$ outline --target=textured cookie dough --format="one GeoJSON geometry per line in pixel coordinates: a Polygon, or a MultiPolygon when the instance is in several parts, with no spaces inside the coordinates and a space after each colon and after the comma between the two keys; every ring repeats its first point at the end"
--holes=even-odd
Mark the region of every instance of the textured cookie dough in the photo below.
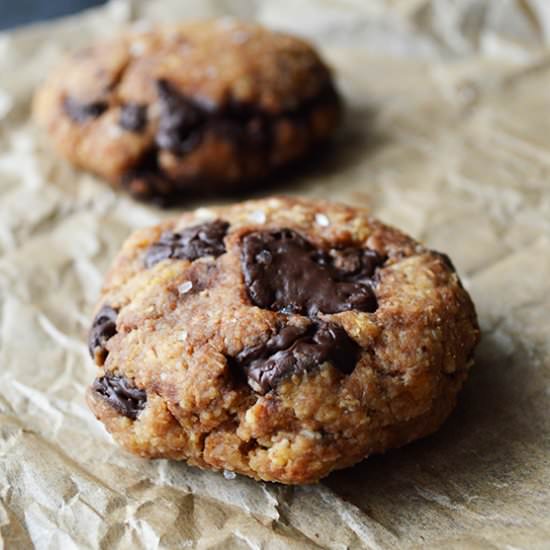
{"type": "Polygon", "coordinates": [[[259,479],[289,483],[313,483],[335,469],[347,467],[368,456],[422,437],[436,430],[450,413],[471,365],[479,333],[474,307],[447,256],[427,249],[400,232],[369,217],[365,211],[331,203],[291,198],[271,198],[218,208],[196,210],[164,224],[136,232],[127,240],[107,277],[90,335],[90,351],[100,370],[88,394],[89,406],[121,445],[140,456],[175,458],[203,468],[231,470],[259,479]]]}
{"type": "Polygon", "coordinates": [[[59,153],[76,165],[95,173],[138,197],[162,199],[197,191],[225,191],[256,182],[313,151],[316,146],[331,135],[339,120],[340,104],[328,69],[311,46],[298,38],[268,30],[256,24],[225,18],[152,28],[145,32],[130,31],[111,41],[97,44],[77,52],[55,71],[37,92],[34,102],[34,115],[39,124],[45,127],[59,153]]]}

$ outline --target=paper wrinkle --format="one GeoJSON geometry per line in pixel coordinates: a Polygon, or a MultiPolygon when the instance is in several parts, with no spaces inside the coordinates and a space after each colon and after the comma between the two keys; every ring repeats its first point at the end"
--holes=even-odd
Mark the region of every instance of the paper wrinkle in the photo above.
{"type": "Polygon", "coordinates": [[[381,524],[371,519],[359,509],[346,501],[342,501],[337,495],[330,491],[324,488],[319,491],[322,500],[330,507],[337,511],[340,516],[343,523],[349,526],[351,530],[355,533],[364,546],[376,550],[383,548],[380,544],[382,540],[381,534],[387,543],[398,544],[398,539],[392,531],[381,524]]]}
{"type": "MultiPolygon", "coordinates": [[[[244,2],[118,0],[77,16],[0,35],[0,547],[21,549],[232,548],[305,549],[544,548],[550,539],[550,422],[548,414],[550,403],[550,146],[547,119],[550,108],[550,4],[544,0],[371,0],[248,1],[244,2]],[[330,155],[274,191],[337,200],[368,208],[372,214],[449,254],[474,299],[484,334],[472,373],[455,412],[437,435],[332,475],[315,487],[286,487],[200,470],[167,460],[146,461],[118,449],[85,405],[84,394],[96,371],[87,355],[86,334],[105,271],[127,236],[134,229],[154,224],[175,213],[136,202],[54,157],[46,138],[28,121],[33,90],[66,51],[113,34],[129,21],[142,26],[152,22],[224,14],[247,17],[312,38],[332,65],[347,105],[347,119],[330,155]]],[[[207,218],[211,203],[229,202],[231,197],[215,200],[191,199],[187,207],[200,207],[207,218]]]]}

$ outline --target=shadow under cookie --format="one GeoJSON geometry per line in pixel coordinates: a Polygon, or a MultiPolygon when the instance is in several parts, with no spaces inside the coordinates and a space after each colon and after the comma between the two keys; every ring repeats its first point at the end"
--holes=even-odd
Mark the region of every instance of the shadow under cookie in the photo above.
{"type": "MultiPolygon", "coordinates": [[[[505,527],[508,521],[506,510],[516,510],[514,504],[519,493],[529,491],[536,478],[538,465],[544,452],[534,415],[525,413],[538,408],[531,402],[542,381],[533,375],[533,368],[528,368],[528,351],[520,349],[511,352],[494,333],[486,332],[476,354],[476,365],[459,399],[457,407],[440,431],[405,448],[387,452],[382,456],[374,456],[350,469],[332,474],[322,482],[338,495],[353,504],[400,539],[415,541],[419,532],[410,532],[402,522],[403,515],[415,516],[415,526],[422,525],[423,542],[436,541],[441,532],[447,532],[458,522],[466,522],[462,529],[476,531],[485,514],[485,505],[491,502],[491,510],[500,509],[501,515],[492,519],[491,525],[505,527]],[[432,523],[433,514],[437,514],[438,522],[432,523]]],[[[530,513],[526,508],[524,518],[515,517],[514,521],[529,521],[530,513]]],[[[539,416],[540,423],[547,421],[539,416]]]]}

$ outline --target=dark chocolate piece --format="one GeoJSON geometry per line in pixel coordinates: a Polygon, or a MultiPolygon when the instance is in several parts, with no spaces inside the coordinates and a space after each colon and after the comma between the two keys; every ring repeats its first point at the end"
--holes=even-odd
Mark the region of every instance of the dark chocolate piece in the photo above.
{"type": "Polygon", "coordinates": [[[273,120],[261,113],[256,114],[252,114],[247,118],[243,115],[232,112],[222,113],[218,116],[211,116],[208,123],[208,128],[213,130],[217,135],[241,149],[253,151],[266,151],[271,143],[273,130],[273,120]]]}
{"type": "Polygon", "coordinates": [[[200,143],[202,136],[200,129],[203,123],[202,111],[197,108],[184,96],[178,92],[165,80],[160,80],[156,82],[159,97],[160,109],[159,125],[156,137],[156,142],[159,147],[180,155],[190,152],[200,143]]]}
{"type": "Polygon", "coordinates": [[[372,249],[353,248],[322,250],[316,248],[302,236],[289,228],[273,231],[262,231],[249,234],[243,238],[241,262],[248,293],[253,303],[261,308],[288,313],[302,314],[312,317],[320,313],[335,313],[350,310],[372,312],[376,310],[377,303],[373,288],[375,271],[385,260],[372,249]]]}
{"type": "Polygon", "coordinates": [[[108,353],[106,346],[106,342],[117,333],[116,324],[116,320],[118,312],[110,306],[104,305],[100,310],[94,319],[89,333],[88,346],[90,354],[98,364],[103,364],[108,353]]]}
{"type": "Polygon", "coordinates": [[[138,415],[145,407],[147,399],[147,395],[145,391],[134,386],[125,377],[108,374],[95,380],[92,385],[92,389],[103,397],[109,404],[113,408],[125,416],[134,420],[136,419],[138,415]]]}
{"type": "Polygon", "coordinates": [[[119,125],[126,130],[137,133],[141,132],[145,128],[147,120],[147,112],[146,107],[147,106],[133,103],[129,103],[122,106],[120,112],[119,125]]]}
{"type": "MultiPolygon", "coordinates": [[[[230,101],[223,106],[207,105],[192,97],[182,93],[169,81],[162,79],[156,82],[160,106],[160,111],[155,142],[144,155],[142,159],[125,174],[121,177],[121,184],[136,198],[153,202],[165,207],[185,199],[190,192],[197,193],[217,185],[217,180],[206,181],[202,178],[189,177],[180,179],[166,174],[159,165],[158,160],[159,150],[165,149],[177,155],[183,155],[190,152],[201,143],[204,135],[211,133],[231,144],[237,155],[253,155],[263,160],[267,174],[269,165],[269,151],[273,140],[274,128],[283,119],[295,126],[307,126],[312,111],[320,105],[330,103],[339,104],[338,97],[334,88],[330,83],[317,95],[305,100],[293,109],[275,114],[267,112],[252,105],[242,104],[230,101]]],[[[128,121],[130,127],[134,122],[128,121]]],[[[258,179],[259,173],[253,177],[258,179]]]]}
{"type": "Polygon", "coordinates": [[[161,261],[167,259],[186,259],[191,261],[204,256],[213,256],[217,257],[225,252],[224,238],[229,227],[229,223],[221,220],[215,220],[215,221],[194,226],[177,233],[170,231],[165,232],[161,237],[158,242],[154,243],[147,251],[144,258],[145,267],[149,268],[161,261]]]}
{"type": "Polygon", "coordinates": [[[225,106],[218,109],[199,103],[196,98],[187,97],[166,80],[162,79],[156,82],[160,106],[159,126],[156,136],[156,143],[159,148],[168,150],[179,155],[191,152],[201,141],[206,129],[211,129],[233,143],[245,149],[266,149],[271,142],[274,124],[285,118],[294,125],[300,126],[308,123],[310,113],[318,105],[324,102],[338,102],[338,97],[332,85],[328,84],[318,95],[306,100],[295,109],[275,114],[271,114],[249,105],[230,102],[225,106]]]}
{"type": "Polygon", "coordinates": [[[318,367],[324,362],[329,361],[344,374],[349,374],[353,371],[358,357],[359,347],[347,334],[343,328],[335,324],[322,322],[313,324],[306,328],[287,326],[265,343],[241,351],[234,360],[235,364],[245,372],[248,383],[256,393],[264,394],[273,389],[283,379],[289,376],[306,372],[318,367]]]}
{"type": "Polygon", "coordinates": [[[107,102],[100,100],[92,102],[82,102],[72,97],[68,96],[63,100],[63,107],[65,111],[72,120],[79,123],[83,123],[92,118],[96,118],[102,114],[108,107],[107,102]]]}

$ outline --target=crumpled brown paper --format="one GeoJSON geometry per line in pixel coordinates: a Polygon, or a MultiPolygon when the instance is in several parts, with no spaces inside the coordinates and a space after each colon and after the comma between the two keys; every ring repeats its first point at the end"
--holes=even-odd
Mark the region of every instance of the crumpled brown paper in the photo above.
{"type": "Polygon", "coordinates": [[[114,0],[105,7],[57,22],[0,35],[0,549],[238,548],[442,548],[541,549],[550,547],[550,142],[550,5],[544,0],[433,0],[177,1],[157,2],[114,0]],[[484,334],[475,366],[454,414],[437,435],[330,476],[319,485],[291,488],[197,470],[176,462],[138,460],[117,448],[83,403],[84,389],[96,372],[86,354],[85,334],[104,271],[130,230],[156,222],[169,213],[137,203],[54,158],[28,118],[32,90],[66,50],[113,33],[130,21],[173,19],[226,13],[256,18],[272,26],[304,34],[316,42],[333,65],[349,107],[348,119],[331,156],[276,190],[334,199],[369,207],[375,215],[450,254],[476,302],[484,334]]]}

